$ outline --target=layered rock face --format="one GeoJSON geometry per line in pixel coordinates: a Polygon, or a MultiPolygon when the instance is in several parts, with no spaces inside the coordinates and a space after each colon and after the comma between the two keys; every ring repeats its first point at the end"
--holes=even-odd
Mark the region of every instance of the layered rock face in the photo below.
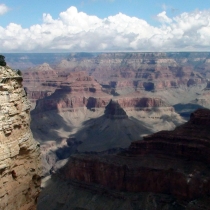
{"type": "Polygon", "coordinates": [[[30,104],[27,99],[25,91],[22,86],[22,77],[20,76],[14,71],[7,67],[0,67],[0,139],[0,209],[4,210],[21,210],[36,209],[36,201],[40,191],[40,176],[41,172],[40,165],[40,154],[39,145],[33,138],[30,128],[30,104]]]}
{"type": "Polygon", "coordinates": [[[204,162],[209,164],[210,162],[209,156],[210,150],[210,133],[208,128],[210,124],[210,111],[206,109],[200,109],[191,114],[191,117],[189,122],[171,132],[167,131],[161,131],[151,136],[144,137],[145,141],[141,142],[133,142],[130,147],[133,153],[143,155],[152,153],[155,154],[161,154],[163,153],[172,156],[193,160],[204,162]]]}
{"type": "MultiPolygon", "coordinates": [[[[96,184],[103,187],[120,191],[133,192],[150,192],[170,195],[175,197],[175,201],[171,206],[175,205],[175,203],[184,201],[186,209],[198,209],[197,202],[203,197],[210,195],[210,173],[209,166],[210,142],[209,138],[210,110],[197,110],[192,114],[189,122],[177,128],[173,131],[163,131],[144,138],[144,140],[133,142],[127,151],[119,153],[118,155],[75,155],[70,158],[68,163],[61,171],[62,177],[66,180],[76,181],[80,183],[86,183],[90,186],[96,184]]],[[[205,206],[205,202],[201,205],[205,206]]]]}
{"type": "Polygon", "coordinates": [[[39,99],[46,97],[50,95],[56,90],[56,86],[46,86],[46,81],[53,81],[57,80],[58,83],[59,81],[59,79],[56,71],[51,68],[48,63],[45,63],[36,67],[30,68],[29,70],[25,71],[23,71],[23,76],[24,80],[23,81],[23,85],[26,89],[27,93],[27,96],[30,100],[33,106],[36,102],[39,99]]]}
{"type": "MultiPolygon", "coordinates": [[[[65,77],[60,82],[56,84],[57,88],[53,94],[38,101],[36,111],[41,110],[60,110],[60,111],[65,110],[78,108],[86,106],[90,109],[96,107],[105,107],[111,97],[111,96],[102,91],[102,87],[93,77],[89,76],[84,72],[75,72],[69,74],[65,77]]],[[[50,86],[50,82],[48,82],[48,86],[50,86]]]]}
{"type": "Polygon", "coordinates": [[[138,89],[136,90],[156,91],[161,90],[167,88],[177,88],[183,85],[188,87],[205,83],[205,79],[199,73],[194,71],[194,67],[191,63],[186,61],[181,63],[179,59],[169,53],[104,53],[97,56],[89,58],[77,58],[73,56],[75,55],[70,56],[68,60],[63,60],[57,67],[59,70],[72,71],[84,70],[96,78],[99,82],[103,84],[107,84],[111,87],[117,90],[118,92],[123,93],[125,88],[138,89]]]}
{"type": "MultiPolygon", "coordinates": [[[[115,53],[104,53],[95,55],[91,54],[82,54],[78,53],[70,55],[68,59],[64,60],[59,64],[52,67],[45,63],[39,66],[23,72],[24,84],[26,88],[29,98],[32,103],[34,109],[36,101],[43,98],[45,100],[39,101],[38,109],[43,108],[48,106],[50,111],[56,109],[66,111],[71,109],[73,111],[79,107],[86,107],[89,109],[104,107],[109,103],[110,98],[120,96],[126,100],[127,97],[140,98],[155,98],[159,98],[171,105],[183,104],[186,110],[175,109],[188,120],[190,112],[196,110],[190,108],[187,104],[196,104],[196,107],[210,107],[209,96],[206,100],[207,93],[203,94],[202,92],[206,85],[206,81],[207,73],[197,67],[208,64],[208,53],[115,53]]],[[[136,109],[140,107],[141,101],[139,105],[135,105],[136,109]]],[[[207,72],[209,68],[205,68],[207,72]]]]}
{"type": "Polygon", "coordinates": [[[168,104],[160,98],[146,97],[124,97],[122,98],[118,98],[117,101],[119,103],[121,107],[126,108],[132,108],[136,109],[147,108],[151,108],[166,107],[170,107],[170,105],[168,104]]]}
{"type": "MultiPolygon", "coordinates": [[[[119,95],[123,95],[137,91],[147,91],[145,92],[157,91],[182,87],[189,87],[198,86],[206,83],[206,79],[200,73],[195,71],[195,67],[190,63],[193,62],[181,61],[174,56],[167,53],[104,53],[94,56],[80,57],[80,54],[70,55],[68,59],[63,61],[52,69],[49,65],[45,63],[39,66],[23,72],[24,84],[28,91],[29,98],[34,102],[44,96],[52,94],[57,89],[64,85],[69,83],[78,73],[77,77],[83,80],[91,80],[94,78],[101,84],[103,84],[107,92],[114,92],[119,95]],[[82,71],[84,76],[82,79],[82,71]]],[[[94,86],[92,91],[95,91],[94,86]]]]}

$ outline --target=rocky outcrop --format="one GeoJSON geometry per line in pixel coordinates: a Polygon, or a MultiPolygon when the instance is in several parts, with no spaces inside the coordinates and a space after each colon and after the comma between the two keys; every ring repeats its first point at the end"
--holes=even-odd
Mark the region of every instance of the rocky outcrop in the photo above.
{"type": "Polygon", "coordinates": [[[145,137],[143,141],[137,141],[132,143],[128,150],[117,155],[75,155],[70,158],[68,163],[61,171],[62,177],[66,180],[70,180],[91,185],[97,185],[118,191],[133,192],[150,192],[170,195],[175,197],[177,202],[183,201],[190,206],[193,199],[196,204],[196,199],[210,195],[210,172],[209,167],[210,161],[209,157],[210,151],[209,127],[210,123],[210,110],[198,110],[192,114],[189,122],[177,128],[173,131],[162,131],[151,136],[145,137]]]}
{"type": "Polygon", "coordinates": [[[22,77],[8,67],[0,67],[0,139],[0,209],[4,210],[21,210],[36,209],[36,201],[40,191],[40,154],[39,145],[33,138],[30,128],[30,104],[26,97],[26,93],[22,86],[22,77]]]}
{"type": "Polygon", "coordinates": [[[68,110],[73,110],[77,108],[86,107],[89,109],[94,108],[105,107],[108,103],[111,97],[111,96],[102,91],[102,87],[93,77],[89,76],[84,72],[75,72],[69,74],[62,80],[57,88],[53,94],[48,96],[37,102],[36,111],[40,110],[40,111],[58,110],[62,111],[63,110],[67,111],[68,110]]]}
{"type": "Polygon", "coordinates": [[[32,104],[33,108],[34,108],[35,105],[37,100],[50,95],[55,91],[57,87],[57,82],[59,85],[59,79],[56,71],[49,66],[49,64],[45,63],[44,64],[31,68],[25,71],[23,71],[22,75],[24,80],[23,81],[23,86],[24,86],[27,93],[27,96],[32,104]],[[57,81],[52,83],[54,84],[52,85],[46,85],[47,80],[48,81],[57,81]]]}
{"type": "Polygon", "coordinates": [[[210,155],[210,141],[209,132],[208,128],[210,124],[210,110],[200,109],[191,114],[190,121],[184,125],[178,128],[171,132],[167,131],[161,131],[157,133],[150,136],[144,137],[144,141],[141,142],[139,141],[131,143],[130,150],[131,153],[136,155],[157,154],[161,154],[170,156],[180,158],[188,159],[194,161],[198,161],[209,164],[210,162],[209,153],[210,155]]]}
{"type": "Polygon", "coordinates": [[[26,70],[28,71],[23,71],[23,76],[24,80],[23,85],[29,89],[30,90],[39,90],[41,89],[40,85],[48,80],[52,80],[58,77],[57,72],[48,65],[50,64],[45,63],[43,64],[33,68],[26,70]]]}
{"type": "Polygon", "coordinates": [[[32,70],[28,70],[23,73],[24,83],[29,98],[32,102],[36,102],[36,100],[38,100],[50,95],[56,91],[57,91],[56,94],[64,94],[67,92],[71,92],[71,94],[83,94],[83,96],[85,92],[95,93],[99,94],[100,92],[102,95],[102,88],[100,84],[99,85],[92,76],[88,76],[88,74],[87,73],[83,71],[66,73],[64,72],[57,72],[51,68],[50,68],[48,64],[44,64],[42,65],[37,67],[32,70]]]}

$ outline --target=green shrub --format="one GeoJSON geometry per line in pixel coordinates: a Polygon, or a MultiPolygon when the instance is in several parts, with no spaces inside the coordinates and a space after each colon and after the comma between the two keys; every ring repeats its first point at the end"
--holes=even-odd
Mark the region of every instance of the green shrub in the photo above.
{"type": "Polygon", "coordinates": [[[0,55],[0,66],[6,66],[5,57],[2,55],[0,55]]]}
{"type": "Polygon", "coordinates": [[[18,69],[16,70],[18,75],[21,76],[22,76],[22,74],[21,70],[18,69]]]}

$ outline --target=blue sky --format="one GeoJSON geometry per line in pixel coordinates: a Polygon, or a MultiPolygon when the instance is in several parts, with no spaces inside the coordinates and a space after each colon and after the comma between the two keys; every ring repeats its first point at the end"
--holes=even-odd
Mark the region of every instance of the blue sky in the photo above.
{"type": "Polygon", "coordinates": [[[154,20],[156,15],[164,10],[167,10],[169,16],[173,16],[185,12],[190,12],[197,9],[202,10],[206,9],[210,9],[210,1],[206,0],[180,0],[176,1],[168,0],[163,1],[161,0],[82,0],[62,0],[58,1],[52,0],[40,0],[42,1],[34,0],[8,0],[4,1],[0,1],[0,4],[6,4],[9,8],[9,12],[1,17],[0,25],[5,27],[7,25],[11,22],[15,23],[20,24],[24,27],[28,27],[34,24],[41,23],[42,21],[42,13],[50,13],[53,18],[57,18],[60,12],[64,11],[71,6],[75,6],[78,10],[86,13],[89,15],[95,15],[101,18],[105,18],[109,16],[118,14],[120,12],[129,16],[134,16],[143,19],[152,24],[156,25],[158,22],[154,20]]]}
{"type": "Polygon", "coordinates": [[[210,51],[210,35],[208,31],[210,28],[210,1],[206,0],[186,0],[180,1],[164,0],[88,0],[59,0],[61,1],[37,0],[8,0],[0,1],[0,48],[5,52],[21,52],[82,51],[181,51],[210,51]]]}

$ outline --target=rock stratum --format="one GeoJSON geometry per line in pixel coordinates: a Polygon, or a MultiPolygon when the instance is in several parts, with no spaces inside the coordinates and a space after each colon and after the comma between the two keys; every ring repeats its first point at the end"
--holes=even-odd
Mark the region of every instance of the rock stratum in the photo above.
{"type": "Polygon", "coordinates": [[[183,53],[103,53],[95,55],[86,53],[85,55],[77,53],[75,54],[70,54],[67,59],[62,60],[59,64],[53,66],[53,68],[47,63],[38,66],[27,70],[23,72],[24,84],[28,91],[30,100],[36,100],[54,92],[60,84],[69,78],[69,73],[81,72],[82,71],[96,79],[99,83],[103,85],[104,90],[111,94],[120,95],[125,95],[137,91],[155,92],[170,89],[176,89],[182,87],[191,87],[206,84],[209,70],[208,54],[199,54],[193,53],[189,54],[183,53]]]}
{"type": "MultiPolygon", "coordinates": [[[[98,192],[102,198],[104,191],[105,201],[108,195],[113,199],[113,191],[115,191],[115,195],[122,196],[121,202],[130,202],[130,207],[125,209],[137,209],[133,207],[135,201],[140,209],[144,208],[151,209],[208,209],[209,205],[210,187],[210,171],[209,167],[210,161],[209,157],[210,151],[210,133],[209,129],[210,123],[210,111],[206,109],[201,109],[194,112],[188,122],[172,131],[162,131],[146,137],[141,141],[132,142],[130,146],[127,150],[116,155],[105,155],[83,154],[73,155],[61,170],[59,176],[68,182],[72,183],[74,187],[84,193],[83,195],[87,196],[86,190],[92,190],[93,197],[96,196],[94,192],[98,192]],[[137,193],[144,193],[138,202],[134,199],[133,201],[128,199],[128,193],[136,193],[136,198],[140,195],[137,193]],[[145,195],[148,199],[148,192],[151,198],[147,200],[147,204],[143,203],[138,203],[145,195]]],[[[67,204],[70,207],[86,209],[104,209],[97,206],[97,202],[92,198],[87,207],[77,204],[73,202],[71,207],[71,201],[62,204],[60,209],[67,209],[67,204]]],[[[118,196],[117,202],[121,199],[118,196]]],[[[71,194],[66,197],[71,197],[71,194]]]]}
{"type": "Polygon", "coordinates": [[[0,209],[5,210],[23,210],[36,209],[36,204],[37,198],[40,192],[40,188],[41,180],[40,176],[41,172],[41,168],[39,144],[34,140],[30,128],[30,102],[27,100],[26,93],[22,85],[22,78],[16,71],[12,70],[8,67],[0,67],[0,209]]]}
{"type": "MultiPolygon", "coordinates": [[[[87,72],[95,78],[102,84],[106,84],[115,89],[121,94],[125,92],[124,88],[130,88],[135,90],[158,91],[167,88],[176,88],[183,85],[190,86],[201,84],[205,82],[205,78],[200,73],[195,71],[192,58],[182,57],[181,52],[178,56],[168,53],[103,53],[93,57],[80,57],[76,54],[71,54],[67,60],[63,60],[60,64],[56,66],[56,69],[68,72],[71,71],[79,71],[83,70],[87,72]]],[[[204,57],[202,61],[204,62],[209,59],[204,56],[204,57]]]]}
{"type": "MultiPolygon", "coordinates": [[[[90,107],[94,107],[97,102],[99,107],[104,101],[105,92],[110,98],[118,96],[125,97],[133,97],[160,98],[172,106],[176,106],[176,110],[184,117],[188,119],[191,112],[195,110],[191,105],[198,108],[203,107],[210,108],[209,89],[208,79],[210,74],[209,53],[157,53],[100,53],[96,54],[86,53],[73,53],[69,55],[59,63],[55,65],[44,63],[36,67],[31,68],[23,72],[24,84],[27,90],[28,96],[34,107],[37,100],[46,98],[56,92],[58,95],[64,93],[64,88],[74,87],[76,91],[73,91],[74,99],[70,101],[66,99],[67,103],[71,103],[75,108],[87,102],[90,107]],[[93,88],[87,87],[92,93],[93,98],[89,98],[76,88],[73,83],[78,86],[86,78],[89,82],[89,86],[92,82],[93,88]],[[102,99],[99,100],[94,98],[94,91],[98,92],[99,88],[101,91],[102,99]],[[72,81],[75,79],[80,79],[77,81],[72,81]]],[[[61,107],[66,106],[64,103],[61,107]]]]}

